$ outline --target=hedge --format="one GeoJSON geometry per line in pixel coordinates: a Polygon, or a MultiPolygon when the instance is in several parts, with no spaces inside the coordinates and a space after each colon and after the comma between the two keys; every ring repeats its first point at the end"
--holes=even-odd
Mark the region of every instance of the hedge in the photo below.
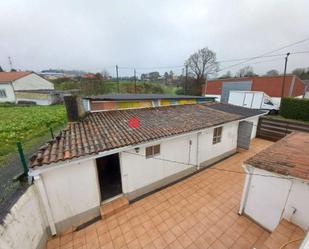
{"type": "Polygon", "coordinates": [[[288,98],[283,98],[282,101],[280,109],[280,115],[281,115],[286,118],[301,120],[305,121],[309,121],[309,99],[302,99],[287,97],[288,98]]]}

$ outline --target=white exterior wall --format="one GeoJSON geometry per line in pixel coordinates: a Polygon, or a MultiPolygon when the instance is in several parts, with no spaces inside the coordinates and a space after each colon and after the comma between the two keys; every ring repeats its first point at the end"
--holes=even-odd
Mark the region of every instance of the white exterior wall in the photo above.
{"type": "Polygon", "coordinates": [[[145,154],[145,147],[141,147],[138,154],[134,149],[120,154],[123,191],[125,193],[129,193],[143,187],[169,176],[173,175],[203,162],[209,160],[236,149],[237,145],[237,138],[238,122],[223,124],[222,138],[220,143],[213,145],[212,143],[214,127],[206,130],[205,130],[199,134],[190,135],[152,144],[160,144],[161,148],[160,155],[156,156],[159,159],[151,158],[146,159],[145,154]],[[197,135],[198,137],[198,156],[196,150],[197,146],[197,135]],[[170,161],[184,162],[184,164],[175,163],[170,161]]]}
{"type": "Polygon", "coordinates": [[[309,183],[296,178],[290,179],[281,179],[284,176],[256,168],[250,167],[249,168],[252,174],[259,174],[257,175],[252,175],[249,183],[247,197],[242,197],[247,200],[244,203],[244,212],[260,224],[272,232],[276,228],[282,218],[284,218],[306,230],[309,228],[309,197],[309,183]],[[297,211],[293,214],[294,207],[297,211]]]}
{"type": "Polygon", "coordinates": [[[284,212],[283,217],[293,223],[296,224],[302,228],[306,231],[309,229],[309,182],[302,181],[299,179],[295,179],[294,181],[293,179],[293,184],[291,190],[284,212]],[[296,211],[293,215],[293,212],[296,208],[296,211]]]}
{"type": "Polygon", "coordinates": [[[199,135],[198,164],[199,162],[199,164],[203,162],[219,156],[224,153],[236,149],[237,145],[238,127],[238,122],[232,122],[223,125],[222,135],[221,142],[216,144],[212,144],[214,128],[209,129],[203,132],[199,135]]]}
{"type": "Polygon", "coordinates": [[[47,224],[44,213],[43,208],[39,200],[38,194],[34,186],[28,187],[28,189],[12,207],[10,212],[5,219],[3,224],[0,225],[0,248],[3,249],[32,249],[39,248],[44,246],[47,239],[47,231],[46,233],[47,224]]]}
{"type": "Polygon", "coordinates": [[[83,213],[96,207],[100,207],[100,193],[97,176],[97,172],[95,160],[88,160],[80,163],[71,164],[60,168],[50,170],[42,174],[42,178],[51,210],[53,218],[56,224],[66,219],[83,213]]]}
{"type": "Polygon", "coordinates": [[[14,91],[15,90],[53,90],[54,88],[54,84],[48,81],[36,74],[32,73],[13,82],[14,91]]]}
{"type": "Polygon", "coordinates": [[[0,90],[5,90],[6,94],[7,97],[5,98],[0,97],[0,102],[15,102],[15,95],[14,90],[11,83],[7,83],[7,84],[0,83],[0,90]]]}
{"type": "Polygon", "coordinates": [[[18,98],[17,97],[16,102],[21,101],[31,101],[36,103],[36,105],[40,105],[44,106],[53,104],[52,98],[50,97],[47,99],[38,99],[32,98],[34,99],[28,98],[29,99],[23,98],[18,98]]]}
{"type": "Polygon", "coordinates": [[[145,147],[140,147],[139,154],[134,150],[128,150],[130,151],[120,153],[122,181],[123,192],[128,193],[148,185],[159,180],[187,169],[196,165],[196,134],[193,135],[156,143],[153,144],[160,144],[160,154],[155,157],[159,159],[151,158],[146,159],[145,154],[145,147]],[[186,164],[194,164],[190,166],[172,162],[163,161],[158,159],[170,160],[171,161],[183,162],[186,164]],[[192,143],[190,147],[190,139],[192,143]]]}

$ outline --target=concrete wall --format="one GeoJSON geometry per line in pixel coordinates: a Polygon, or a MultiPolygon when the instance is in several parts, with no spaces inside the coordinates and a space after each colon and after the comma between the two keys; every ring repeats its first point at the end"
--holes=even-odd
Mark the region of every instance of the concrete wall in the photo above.
{"type": "Polygon", "coordinates": [[[54,89],[54,84],[48,81],[36,74],[32,73],[13,82],[13,86],[15,90],[50,90],[54,89]]]}
{"type": "Polygon", "coordinates": [[[47,225],[46,218],[45,220],[44,210],[40,202],[38,195],[34,186],[31,186],[20,198],[11,209],[10,213],[6,217],[3,224],[0,225],[0,249],[30,249],[43,248],[47,239],[48,234],[46,229],[47,225]]]}
{"type": "Polygon", "coordinates": [[[6,94],[7,97],[5,98],[0,97],[0,102],[15,102],[15,96],[13,88],[11,83],[3,84],[2,82],[0,85],[0,90],[5,90],[6,94]]]}
{"type": "Polygon", "coordinates": [[[97,172],[95,160],[89,160],[79,163],[71,164],[66,166],[48,171],[42,174],[42,178],[46,191],[53,218],[55,222],[57,231],[61,231],[70,227],[71,226],[77,226],[86,222],[100,215],[99,207],[100,205],[100,192],[97,177],[97,172]]]}
{"type": "Polygon", "coordinates": [[[21,101],[32,101],[36,103],[38,105],[50,105],[55,101],[53,101],[54,99],[51,93],[41,93],[27,92],[23,92],[17,91],[19,92],[15,92],[16,98],[16,102],[21,101]]]}
{"type": "Polygon", "coordinates": [[[244,212],[264,227],[271,231],[273,231],[277,226],[282,218],[286,219],[306,230],[309,228],[309,197],[309,183],[294,178],[293,180],[279,178],[283,176],[267,171],[251,167],[249,167],[252,173],[251,180],[249,183],[247,196],[244,205],[244,212]],[[296,213],[292,213],[296,208],[296,213]]]}

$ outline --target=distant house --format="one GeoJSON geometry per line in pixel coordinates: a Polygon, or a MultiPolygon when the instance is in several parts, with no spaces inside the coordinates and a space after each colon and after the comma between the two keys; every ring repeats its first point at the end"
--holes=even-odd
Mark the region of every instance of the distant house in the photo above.
{"type": "MultiPolygon", "coordinates": [[[[49,225],[53,234],[63,231],[71,226],[78,226],[101,215],[104,217],[110,209],[109,204],[119,198],[125,198],[131,202],[144,195],[183,178],[233,154],[240,148],[248,148],[251,138],[255,138],[256,126],[260,115],[265,115],[259,111],[225,104],[207,103],[118,110],[111,110],[89,113],[79,121],[70,122],[64,130],[53,140],[49,142],[30,158],[30,175],[34,177],[34,182],[41,196],[45,212],[49,218],[49,225]]],[[[82,104],[72,104],[67,106],[69,113],[79,113],[73,108],[82,104]]],[[[114,204],[112,210],[118,208],[114,204]]]]}
{"type": "Polygon", "coordinates": [[[297,132],[287,136],[244,162],[244,167],[247,174],[244,187],[240,210],[240,212],[245,214],[270,231],[274,230],[283,218],[299,226],[305,230],[309,229],[309,133],[297,132]]]}
{"type": "Polygon", "coordinates": [[[92,73],[85,73],[87,74],[83,74],[82,73],[81,78],[86,79],[96,79],[96,74],[92,73]]]}
{"type": "Polygon", "coordinates": [[[54,85],[40,76],[35,73],[31,72],[23,72],[20,71],[16,72],[0,72],[0,102],[9,102],[13,103],[26,102],[31,102],[35,103],[39,105],[48,105],[52,104],[55,100],[56,96],[53,95],[54,89],[54,85]]]}
{"type": "Polygon", "coordinates": [[[114,110],[136,108],[154,107],[171,105],[190,104],[203,103],[207,101],[214,101],[214,98],[208,98],[201,96],[178,95],[160,94],[105,94],[107,95],[92,96],[84,97],[83,101],[84,105],[86,111],[93,111],[114,110]]]}
{"type": "MultiPolygon", "coordinates": [[[[253,77],[231,78],[224,79],[208,80],[206,84],[203,88],[203,92],[205,96],[212,97],[216,97],[219,101],[227,103],[229,95],[229,91],[233,90],[248,91],[260,91],[265,93],[271,97],[273,102],[278,105],[280,104],[282,89],[283,80],[283,76],[255,76],[253,77]]],[[[295,75],[287,75],[285,82],[284,96],[303,97],[305,90],[305,83],[295,75]]]]}

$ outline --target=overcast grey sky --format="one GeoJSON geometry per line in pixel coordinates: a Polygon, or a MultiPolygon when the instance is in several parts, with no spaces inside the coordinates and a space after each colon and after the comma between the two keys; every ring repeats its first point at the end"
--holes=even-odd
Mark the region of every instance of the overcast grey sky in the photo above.
{"type": "MultiPolygon", "coordinates": [[[[105,68],[114,74],[114,64],[123,67],[149,67],[182,65],[187,57],[200,48],[207,46],[217,53],[218,60],[224,60],[255,56],[283,46],[309,37],[309,0],[303,0],[204,0],[159,0],[155,1],[119,0],[110,1],[96,0],[2,0],[0,4],[0,65],[5,69],[9,69],[8,56],[12,56],[13,66],[18,69],[39,70],[51,68],[76,69],[99,71],[105,68]]],[[[257,73],[264,73],[269,69],[283,70],[283,58],[274,57],[255,60],[251,64],[257,73]],[[257,63],[257,62],[273,60],[271,62],[257,63]]],[[[291,55],[289,62],[289,69],[309,66],[309,54],[291,55]]],[[[309,40],[296,46],[280,51],[280,53],[299,51],[309,51],[309,40]]],[[[159,71],[172,70],[179,73],[180,68],[169,67],[159,71]]],[[[232,72],[249,63],[231,68],[232,72]]],[[[121,74],[128,74],[133,70],[122,70],[121,74]]],[[[222,68],[235,63],[220,64],[222,68]]],[[[144,70],[138,69],[138,73],[151,70],[144,70]]]]}

